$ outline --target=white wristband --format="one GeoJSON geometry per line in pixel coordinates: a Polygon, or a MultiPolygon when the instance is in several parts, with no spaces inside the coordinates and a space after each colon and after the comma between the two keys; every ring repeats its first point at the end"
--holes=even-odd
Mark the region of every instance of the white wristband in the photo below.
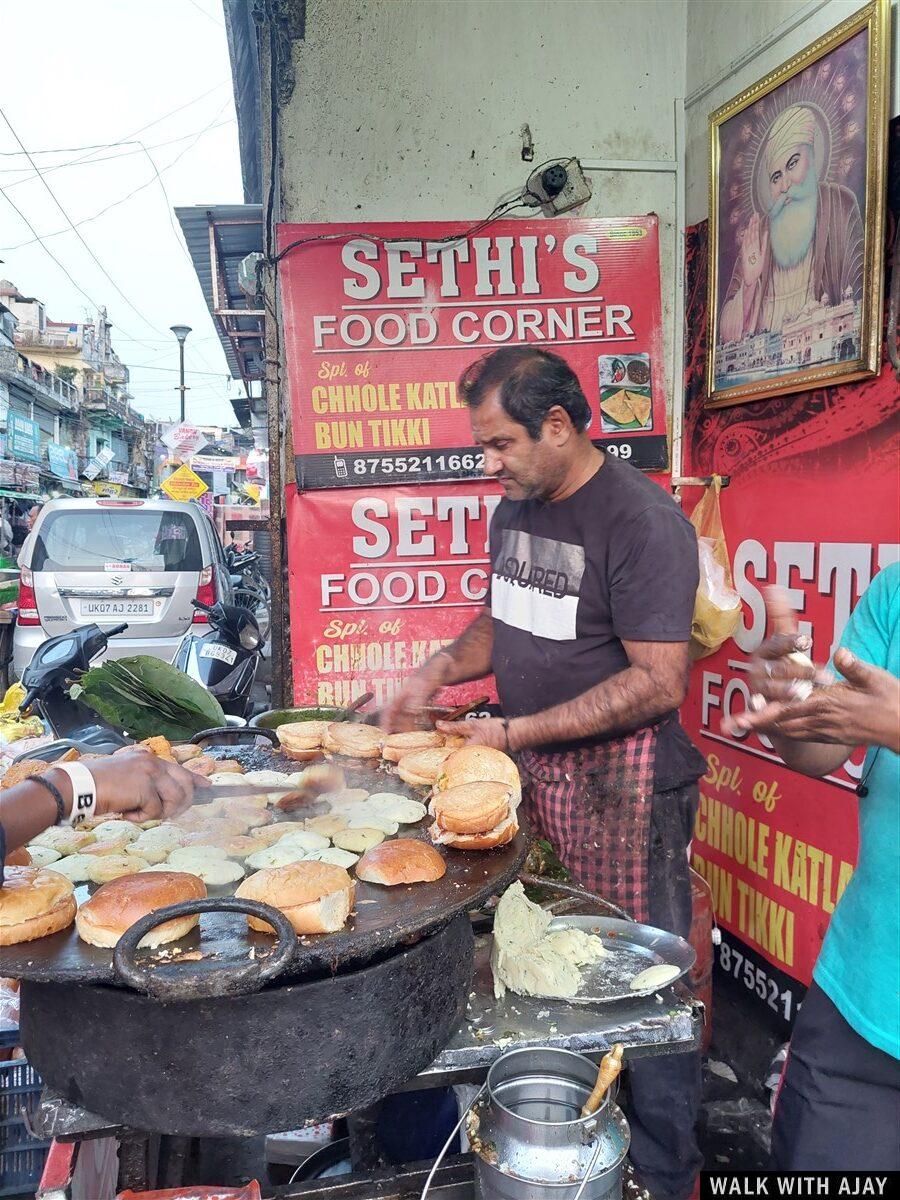
{"type": "Polygon", "coordinates": [[[75,828],[93,815],[96,804],[96,785],[90,770],[81,762],[75,761],[64,763],[54,763],[53,768],[64,772],[69,776],[73,791],[72,808],[68,823],[75,828]]]}

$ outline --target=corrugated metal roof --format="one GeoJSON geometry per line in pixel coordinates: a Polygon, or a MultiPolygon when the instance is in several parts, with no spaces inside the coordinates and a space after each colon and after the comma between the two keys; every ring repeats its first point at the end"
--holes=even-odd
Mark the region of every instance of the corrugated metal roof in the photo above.
{"type": "Polygon", "coordinates": [[[257,303],[246,296],[237,283],[238,266],[246,255],[263,249],[262,207],[258,204],[241,205],[205,205],[176,208],[175,213],[181,225],[187,246],[233,377],[247,382],[264,378],[263,321],[257,314],[224,319],[216,311],[210,229],[214,230],[220,274],[225,295],[220,295],[218,307],[232,310],[256,308],[257,303]],[[237,345],[226,333],[226,323],[235,331],[258,333],[258,337],[238,339],[237,345]]]}

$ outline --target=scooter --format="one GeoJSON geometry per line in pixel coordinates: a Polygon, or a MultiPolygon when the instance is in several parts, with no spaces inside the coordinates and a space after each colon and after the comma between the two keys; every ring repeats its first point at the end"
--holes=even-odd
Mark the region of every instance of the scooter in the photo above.
{"type": "Polygon", "coordinates": [[[172,663],[205,688],[217,699],[226,714],[243,718],[252,715],[252,690],[261,658],[264,641],[257,619],[251,611],[243,607],[218,602],[212,606],[194,599],[193,606],[207,614],[210,628],[205,633],[190,632],[183,638],[172,663]]]}
{"type": "Polygon", "coordinates": [[[94,710],[79,700],[70,698],[69,686],[80,673],[87,670],[93,660],[106,649],[110,638],[127,630],[128,624],[121,624],[103,630],[95,624],[89,624],[69,633],[48,639],[37,649],[20,682],[27,692],[20,707],[23,712],[32,706],[50,727],[57,740],[26,756],[52,762],[68,749],[76,748],[83,753],[107,754],[133,742],[125,734],[102,720],[94,710]]]}

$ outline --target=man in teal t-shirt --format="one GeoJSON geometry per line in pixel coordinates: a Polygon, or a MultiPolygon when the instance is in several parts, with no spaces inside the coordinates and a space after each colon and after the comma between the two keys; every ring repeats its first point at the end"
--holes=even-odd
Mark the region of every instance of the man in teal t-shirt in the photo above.
{"type": "Polygon", "coordinates": [[[878,574],[849,619],[829,675],[788,656],[808,649],[808,640],[797,635],[795,618],[780,590],[771,589],[766,603],[775,631],[754,658],[751,687],[766,699],[766,706],[731,720],[734,733],[755,729],[768,734],[789,767],[816,777],[836,770],[859,744],[868,747],[859,787],[860,846],[857,868],[834,913],[794,1030],[773,1124],[772,1154],[780,1170],[900,1170],[900,752],[900,564],[893,564],[878,574]],[[806,679],[819,684],[804,700],[806,679]]]}

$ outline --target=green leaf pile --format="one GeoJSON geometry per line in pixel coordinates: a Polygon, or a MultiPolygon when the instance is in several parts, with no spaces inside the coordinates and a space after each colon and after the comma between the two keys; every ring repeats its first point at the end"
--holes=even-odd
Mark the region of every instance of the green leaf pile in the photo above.
{"type": "Polygon", "coordinates": [[[200,685],[174,666],[154,657],[143,655],[108,661],[85,672],[72,690],[79,689],[78,698],[96,711],[104,720],[128,733],[135,741],[154,736],[164,736],[171,741],[184,741],[203,729],[225,725],[225,715],[217,700],[200,685]]]}

